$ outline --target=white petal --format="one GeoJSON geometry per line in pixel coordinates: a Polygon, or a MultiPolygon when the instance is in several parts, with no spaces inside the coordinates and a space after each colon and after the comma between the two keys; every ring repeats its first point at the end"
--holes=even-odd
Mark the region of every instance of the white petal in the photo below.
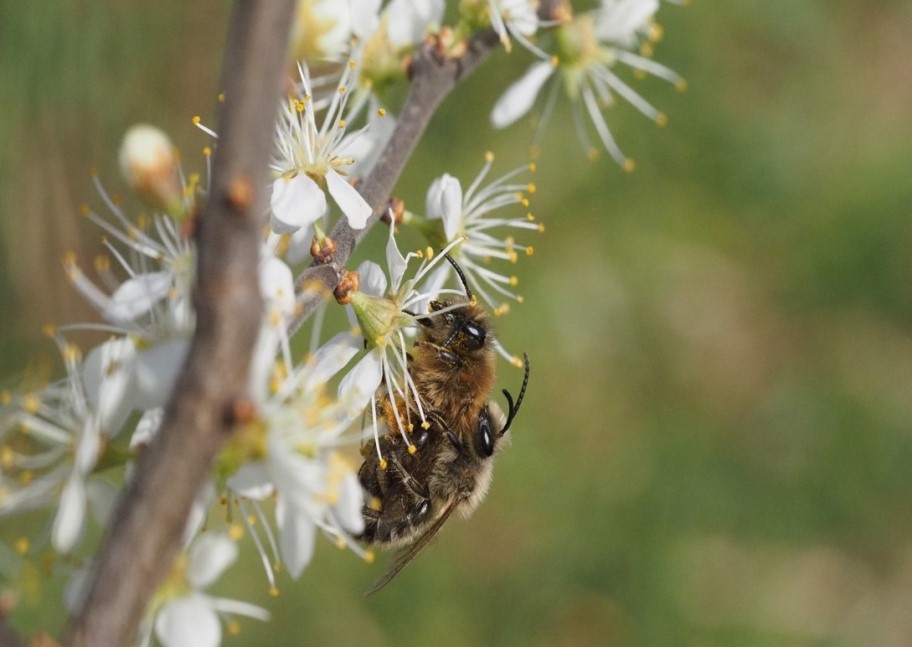
{"type": "Polygon", "coordinates": [[[442,179],[441,196],[441,210],[447,242],[452,242],[456,237],[462,228],[463,222],[463,194],[460,182],[457,178],[445,174],[442,179]]]}
{"type": "Polygon", "coordinates": [[[201,590],[206,588],[216,581],[223,571],[236,561],[238,553],[238,547],[227,535],[219,533],[204,533],[195,539],[190,549],[187,574],[188,583],[195,589],[201,590]]]}
{"type": "Polygon", "coordinates": [[[286,317],[294,313],[295,305],[294,280],[292,270],[283,261],[275,257],[266,257],[260,261],[259,275],[260,289],[263,297],[267,304],[267,309],[271,308],[276,310],[286,317]]]}
{"type": "Polygon", "coordinates": [[[262,607],[241,601],[223,598],[215,598],[207,596],[209,602],[212,608],[217,612],[234,615],[241,615],[264,621],[268,621],[271,617],[269,612],[262,607]]]}
{"type": "Polygon", "coordinates": [[[299,173],[291,178],[282,177],[274,181],[271,199],[271,224],[273,231],[279,234],[292,233],[303,227],[311,224],[323,216],[327,209],[326,197],[321,188],[309,177],[303,173],[299,173]]]}
{"type": "Polygon", "coordinates": [[[169,339],[137,354],[134,369],[134,403],[136,408],[145,410],[163,406],[169,398],[181,369],[189,346],[189,339],[169,339]]]}
{"type": "Polygon", "coordinates": [[[386,276],[378,264],[371,261],[364,261],[359,265],[358,270],[360,281],[360,292],[374,296],[385,296],[387,287],[387,281],[386,276]]]}
{"type": "Polygon", "coordinates": [[[237,472],[228,479],[226,484],[232,491],[241,496],[256,500],[264,499],[272,494],[274,487],[268,470],[264,462],[246,463],[240,467],[237,472]]]}
{"type": "Polygon", "coordinates": [[[389,270],[392,293],[398,293],[402,278],[407,268],[407,261],[399,250],[394,234],[395,227],[390,225],[389,230],[388,241],[386,247],[386,257],[387,265],[389,270]]]}
{"type": "Polygon", "coordinates": [[[326,174],[328,190],[346,217],[350,226],[354,229],[363,229],[372,212],[371,207],[351,184],[335,171],[331,170],[326,174]]]}
{"type": "Polygon", "coordinates": [[[658,9],[659,5],[658,0],[603,0],[602,5],[596,16],[596,22],[595,35],[601,41],[615,43],[624,46],[629,46],[635,43],[636,32],[646,27],[647,22],[658,9]]]}
{"type": "Polygon", "coordinates": [[[382,375],[382,366],[379,353],[370,351],[341,381],[338,390],[339,396],[349,407],[349,411],[361,411],[368,403],[379,386],[382,375]]]}
{"type": "Polygon", "coordinates": [[[67,553],[73,548],[81,533],[83,525],[86,502],[86,496],[83,482],[78,476],[74,475],[67,482],[62,491],[58,511],[54,521],[52,531],[52,542],[56,551],[60,553],[67,553]]]}
{"type": "Polygon", "coordinates": [[[210,507],[216,496],[216,492],[215,485],[210,481],[206,481],[194,499],[185,525],[182,542],[184,546],[189,545],[193,537],[197,535],[206,520],[210,507]]]}
{"type": "Polygon", "coordinates": [[[157,433],[162,421],[164,411],[162,407],[157,407],[148,410],[141,416],[131,437],[129,448],[131,451],[136,449],[142,445],[147,445],[157,433]]]}
{"type": "Polygon", "coordinates": [[[307,226],[299,229],[292,234],[291,239],[284,257],[287,262],[292,265],[296,265],[306,260],[311,261],[311,248],[313,237],[313,230],[311,226],[307,226]]]}
{"type": "Polygon", "coordinates": [[[344,367],[358,351],[362,349],[363,339],[348,332],[338,334],[320,347],[308,361],[305,368],[306,378],[302,385],[307,392],[319,385],[324,384],[344,367]]]}
{"type": "Polygon", "coordinates": [[[158,639],[165,647],[217,647],[221,640],[221,627],[217,616],[203,595],[194,593],[165,604],[157,615],[155,623],[155,632],[158,639]]]}
{"type": "Polygon", "coordinates": [[[332,509],[335,516],[342,528],[355,535],[360,534],[364,528],[364,520],[361,512],[364,501],[364,493],[356,474],[352,472],[346,475],[339,487],[339,499],[332,509]]]}
{"type": "Polygon", "coordinates": [[[448,176],[446,174],[436,179],[431,183],[426,196],[426,216],[430,219],[439,219],[442,217],[441,208],[441,196],[444,178],[448,176]]]}
{"type": "Polygon", "coordinates": [[[418,43],[422,40],[429,29],[437,27],[442,19],[445,5],[443,0],[392,0],[385,10],[388,36],[393,45],[397,48],[412,46],[418,43]]]}
{"type": "Polygon", "coordinates": [[[491,123],[496,128],[503,128],[511,124],[528,112],[534,103],[543,84],[553,74],[554,68],[550,62],[539,62],[530,67],[526,74],[510,86],[498,100],[491,113],[491,123]]]}
{"type": "Polygon", "coordinates": [[[379,25],[379,11],[381,0],[351,0],[351,32],[360,39],[365,41],[376,30],[379,25]]]}
{"type": "Polygon", "coordinates": [[[146,313],[159,301],[166,297],[172,285],[172,274],[165,272],[155,272],[137,275],[123,282],[115,291],[111,297],[110,307],[104,312],[105,317],[114,321],[131,321],[146,313]]]}
{"type": "Polygon", "coordinates": [[[283,559],[291,577],[298,578],[312,558],[314,550],[316,527],[313,521],[305,515],[299,514],[280,497],[276,505],[276,518],[280,533],[280,546],[283,559]]]}
{"type": "Polygon", "coordinates": [[[125,337],[109,340],[90,351],[82,365],[83,381],[88,399],[97,413],[102,432],[109,436],[115,436],[133,409],[133,404],[127,396],[133,374],[133,363],[135,356],[135,345],[131,339],[125,337]]]}

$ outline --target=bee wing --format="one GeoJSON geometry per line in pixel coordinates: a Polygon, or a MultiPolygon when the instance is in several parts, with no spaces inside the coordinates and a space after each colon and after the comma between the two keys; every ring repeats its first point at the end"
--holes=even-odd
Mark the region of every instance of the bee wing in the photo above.
{"type": "Polygon", "coordinates": [[[370,596],[383,588],[410,562],[419,555],[435,536],[462,500],[457,498],[452,501],[432,524],[412,543],[398,552],[392,565],[385,575],[376,581],[370,590],[364,594],[370,596]]]}

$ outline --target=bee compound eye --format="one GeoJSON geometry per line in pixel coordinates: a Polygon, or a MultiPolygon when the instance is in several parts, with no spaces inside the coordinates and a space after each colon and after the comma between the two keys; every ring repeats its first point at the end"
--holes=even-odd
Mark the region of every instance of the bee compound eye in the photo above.
{"type": "Polygon", "coordinates": [[[464,325],[464,330],[467,335],[480,346],[484,343],[486,336],[485,330],[476,324],[471,322],[464,325]]]}

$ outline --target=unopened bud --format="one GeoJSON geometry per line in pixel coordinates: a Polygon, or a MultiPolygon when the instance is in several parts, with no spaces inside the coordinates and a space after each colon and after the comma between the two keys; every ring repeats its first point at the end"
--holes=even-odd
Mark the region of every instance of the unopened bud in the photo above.
{"type": "Polygon", "coordinates": [[[321,237],[316,235],[313,238],[310,253],[317,263],[327,263],[331,261],[336,250],[336,246],[333,240],[329,237],[325,235],[321,237]]]}
{"type": "Polygon", "coordinates": [[[333,292],[336,301],[341,305],[345,305],[351,303],[352,299],[352,294],[358,292],[360,287],[360,277],[358,273],[354,271],[349,271],[345,270],[338,284],[333,292]]]}
{"type": "Polygon", "coordinates": [[[120,150],[119,160],[123,177],[136,195],[153,207],[162,209],[174,216],[181,212],[182,198],[181,184],[178,171],[178,157],[176,149],[166,134],[155,126],[140,124],[130,128],[124,137],[120,150]]]}

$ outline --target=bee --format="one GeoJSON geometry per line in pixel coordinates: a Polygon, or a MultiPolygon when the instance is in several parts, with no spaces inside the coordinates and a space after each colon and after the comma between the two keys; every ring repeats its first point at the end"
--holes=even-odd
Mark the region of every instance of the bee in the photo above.
{"type": "Polygon", "coordinates": [[[467,296],[429,303],[429,314],[440,314],[416,319],[421,327],[407,367],[423,407],[425,424],[411,424],[420,417],[416,405],[383,391],[378,408],[389,431],[399,429],[398,420],[407,421],[408,437],[391,431],[379,439],[379,456],[370,442],[361,449],[364,458],[358,477],[368,497],[362,513],[366,527],[359,538],[366,543],[399,550],[389,571],[375,583],[368,596],[384,587],[425,548],[455,511],[468,518],[482,501],[491,482],[494,454],[509,443],[508,433],[524,398],[529,376],[529,361],[524,352],[525,369],[523,382],[516,399],[504,388],[507,411],[488,399],[494,384],[496,359],[493,332],[488,313],[476,301],[458,264],[447,254],[463,285],[467,296]]]}

